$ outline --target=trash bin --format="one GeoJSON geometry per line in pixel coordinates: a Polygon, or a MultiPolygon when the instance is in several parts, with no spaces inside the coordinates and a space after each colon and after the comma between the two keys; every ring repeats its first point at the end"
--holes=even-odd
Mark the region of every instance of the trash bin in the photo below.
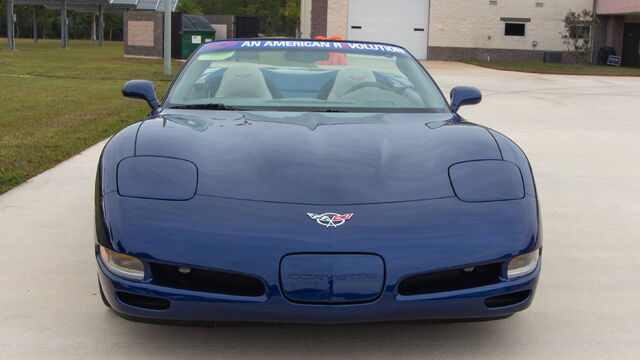
{"type": "Polygon", "coordinates": [[[562,61],[562,52],[560,51],[545,51],[544,54],[544,63],[561,63],[562,61]]]}
{"type": "Polygon", "coordinates": [[[205,18],[199,15],[191,15],[180,13],[172,13],[172,58],[183,59],[188,58],[195,49],[203,43],[215,40],[215,31],[205,18]]]}
{"type": "Polygon", "coordinates": [[[597,59],[597,64],[602,65],[606,65],[608,60],[609,56],[613,55],[615,56],[616,55],[616,51],[614,47],[608,46],[604,46],[599,49],[597,59]]]}

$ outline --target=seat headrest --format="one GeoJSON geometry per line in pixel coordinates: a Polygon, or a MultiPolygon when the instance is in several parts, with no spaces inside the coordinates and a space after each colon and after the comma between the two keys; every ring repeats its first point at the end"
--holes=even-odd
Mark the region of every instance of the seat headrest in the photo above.
{"type": "Polygon", "coordinates": [[[223,75],[220,86],[215,97],[228,98],[272,98],[269,90],[266,84],[264,76],[258,67],[250,65],[236,65],[228,68],[223,75]]]}
{"type": "Polygon", "coordinates": [[[337,74],[335,82],[330,95],[334,97],[341,97],[349,90],[360,83],[367,82],[375,82],[376,80],[374,73],[370,70],[359,67],[348,67],[343,69],[337,74]]]}

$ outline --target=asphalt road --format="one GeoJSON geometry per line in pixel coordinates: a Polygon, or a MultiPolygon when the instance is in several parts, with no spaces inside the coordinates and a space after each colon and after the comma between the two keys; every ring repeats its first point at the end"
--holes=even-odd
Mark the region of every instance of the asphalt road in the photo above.
{"type": "Polygon", "coordinates": [[[640,351],[640,99],[640,78],[615,78],[538,75],[494,71],[455,63],[426,63],[447,94],[452,85],[477,85],[486,96],[481,104],[460,110],[469,120],[484,124],[508,135],[523,147],[533,164],[541,200],[545,239],[542,275],[533,307],[508,319],[494,322],[441,324],[411,323],[344,325],[340,326],[258,325],[211,328],[161,326],[128,322],[114,315],[101,304],[96,286],[95,264],[92,255],[93,232],[92,193],[97,159],[103,142],[0,197],[0,359],[189,359],[193,358],[224,359],[342,358],[349,359],[433,358],[486,359],[640,359],[640,351]]]}

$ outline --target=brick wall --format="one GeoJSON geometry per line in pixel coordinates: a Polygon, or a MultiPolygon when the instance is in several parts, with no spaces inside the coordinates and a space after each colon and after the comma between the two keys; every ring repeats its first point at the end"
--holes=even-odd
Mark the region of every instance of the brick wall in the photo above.
{"type": "Polygon", "coordinates": [[[328,0],[312,0],[311,17],[311,38],[318,36],[327,36],[327,10],[328,0]]]}
{"type": "Polygon", "coordinates": [[[154,11],[128,11],[124,13],[123,21],[124,25],[124,52],[125,56],[138,56],[159,57],[163,57],[163,33],[164,29],[163,20],[163,13],[154,11]],[[129,34],[129,21],[144,22],[153,22],[152,46],[138,46],[129,44],[129,40],[140,34],[129,34]]]}
{"type": "Polygon", "coordinates": [[[604,46],[613,46],[615,49],[618,56],[622,54],[623,35],[625,18],[622,16],[598,16],[599,21],[594,34],[593,53],[593,62],[597,64],[597,58],[599,49],[604,46]]]}
{"type": "Polygon", "coordinates": [[[563,19],[569,10],[578,11],[585,9],[593,10],[593,0],[497,0],[497,5],[490,5],[488,0],[431,0],[430,14],[429,45],[439,47],[455,47],[530,50],[547,50],[560,51],[565,49],[559,33],[563,28],[563,19]],[[520,18],[529,20],[526,24],[525,37],[504,36],[504,23],[503,18],[520,18]],[[531,46],[534,40],[538,42],[536,47],[531,46]],[[542,7],[536,7],[537,2],[542,3],[542,7]]]}
{"type": "MultiPolygon", "coordinates": [[[[480,48],[456,47],[446,47],[428,46],[428,60],[458,61],[467,60],[490,61],[512,61],[535,62],[543,62],[545,51],[537,50],[500,49],[480,48]]],[[[562,63],[569,63],[572,61],[568,52],[562,52],[562,63]]]]}

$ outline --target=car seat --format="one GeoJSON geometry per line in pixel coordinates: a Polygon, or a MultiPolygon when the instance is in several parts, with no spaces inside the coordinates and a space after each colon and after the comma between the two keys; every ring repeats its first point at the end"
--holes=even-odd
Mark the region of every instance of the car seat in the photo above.
{"type": "Polygon", "coordinates": [[[334,100],[343,96],[351,89],[358,84],[369,82],[376,82],[376,78],[373,71],[359,67],[348,67],[339,71],[336,77],[333,87],[328,96],[328,100],[334,100]]]}
{"type": "Polygon", "coordinates": [[[234,65],[227,69],[222,77],[221,83],[216,93],[216,98],[249,98],[272,99],[272,96],[266,84],[264,76],[258,67],[250,65],[234,65]]]}

